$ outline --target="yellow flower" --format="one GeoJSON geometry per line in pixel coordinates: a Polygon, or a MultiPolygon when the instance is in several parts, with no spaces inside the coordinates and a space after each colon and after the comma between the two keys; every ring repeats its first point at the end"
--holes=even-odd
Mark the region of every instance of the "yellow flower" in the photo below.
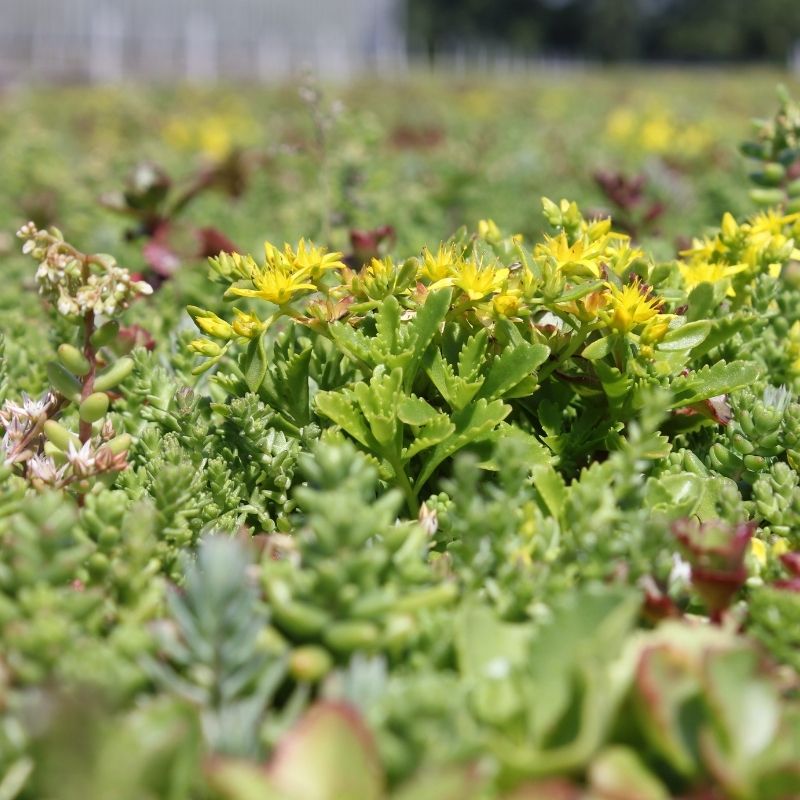
{"type": "Polygon", "coordinates": [[[641,145],[644,150],[651,152],[662,153],[666,152],[673,146],[676,132],[675,128],[667,117],[663,115],[657,115],[647,120],[641,127],[640,136],[641,145]]]}
{"type": "MultiPolygon", "coordinates": [[[[588,222],[584,220],[581,225],[581,231],[588,236],[589,240],[593,242],[608,236],[611,232],[612,221],[610,217],[602,217],[588,222]]],[[[630,237],[619,234],[614,234],[615,237],[627,239],[630,237]]]]}
{"type": "Polygon", "coordinates": [[[788,552],[789,552],[789,546],[786,538],[778,536],[773,543],[771,549],[773,556],[778,557],[788,552]]]}
{"type": "Polygon", "coordinates": [[[318,280],[324,272],[334,269],[342,269],[346,266],[341,260],[343,254],[339,252],[327,253],[325,248],[317,247],[311,243],[307,243],[301,237],[296,252],[286,243],[284,251],[285,257],[296,271],[306,273],[313,279],[318,280]]]}
{"type": "Polygon", "coordinates": [[[228,155],[232,147],[231,133],[227,120],[221,116],[210,116],[203,121],[199,131],[199,142],[200,150],[206,155],[214,159],[221,159],[228,155]]]}
{"type": "Polygon", "coordinates": [[[609,291],[608,302],[612,310],[612,314],[608,320],[608,326],[622,333],[628,333],[638,325],[646,323],[659,316],[660,299],[651,296],[649,288],[643,287],[638,278],[620,289],[611,283],[605,283],[609,291]]]}
{"type": "Polygon", "coordinates": [[[750,548],[752,554],[756,561],[761,567],[766,566],[767,560],[767,549],[765,543],[760,539],[752,538],[750,548]]]}
{"type": "Polygon", "coordinates": [[[501,289],[508,276],[509,272],[508,268],[497,268],[493,266],[484,266],[473,260],[464,263],[458,274],[453,280],[453,285],[460,289],[473,301],[480,300],[488,295],[501,289]]]}
{"type": "Polygon", "coordinates": [[[779,214],[775,209],[770,209],[761,212],[749,219],[748,226],[753,235],[775,235],[783,233],[784,226],[791,224],[800,218],[800,212],[784,215],[779,214]]]}
{"type": "Polygon", "coordinates": [[[493,307],[496,313],[506,317],[513,317],[518,313],[520,306],[520,298],[517,294],[506,292],[496,296],[493,301],[493,307]]]}
{"type": "Polygon", "coordinates": [[[372,258],[370,263],[367,267],[365,271],[364,277],[373,279],[385,283],[391,280],[395,272],[395,268],[391,257],[387,256],[384,259],[372,258]]]}
{"type": "MultiPolygon", "coordinates": [[[[686,290],[690,291],[702,283],[714,283],[724,280],[747,269],[747,265],[743,264],[729,265],[718,262],[711,262],[703,260],[698,260],[687,263],[677,262],[686,290]]],[[[731,296],[735,293],[730,288],[727,293],[731,296]]]]}
{"type": "Polygon", "coordinates": [[[423,262],[417,276],[434,284],[439,288],[446,284],[440,283],[444,281],[451,282],[450,279],[454,276],[460,260],[456,252],[455,246],[446,246],[441,243],[435,256],[427,247],[423,249],[423,262]]]}
{"type": "Polygon", "coordinates": [[[644,257],[644,252],[631,246],[629,237],[625,236],[624,238],[617,239],[609,243],[604,253],[605,259],[608,265],[617,275],[621,275],[637,260],[644,257]]]}
{"type": "Polygon", "coordinates": [[[674,315],[668,314],[660,314],[653,318],[647,323],[642,331],[640,340],[643,345],[653,344],[661,341],[666,334],[669,328],[669,324],[674,315]]]}
{"type": "Polygon", "coordinates": [[[620,142],[627,141],[632,135],[636,127],[637,122],[635,113],[630,108],[622,107],[618,107],[612,111],[606,121],[606,135],[611,139],[620,142]]]}
{"type": "Polygon", "coordinates": [[[227,290],[226,294],[259,298],[283,307],[293,300],[296,295],[316,289],[315,285],[306,281],[306,274],[302,272],[294,272],[289,264],[282,259],[275,258],[271,260],[268,254],[268,262],[262,269],[254,265],[250,278],[255,288],[251,289],[232,286],[227,290]]]}
{"type": "Polygon", "coordinates": [[[587,243],[583,238],[577,240],[574,244],[570,246],[566,233],[562,230],[556,237],[545,236],[545,242],[536,245],[534,253],[535,257],[551,260],[565,274],[587,272],[596,277],[600,277],[600,270],[599,259],[602,255],[605,243],[605,239],[587,243]]]}

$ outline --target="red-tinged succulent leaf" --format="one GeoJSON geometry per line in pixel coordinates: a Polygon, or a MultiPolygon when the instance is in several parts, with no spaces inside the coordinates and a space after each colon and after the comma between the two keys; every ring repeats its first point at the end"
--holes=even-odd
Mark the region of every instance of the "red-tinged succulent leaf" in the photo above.
{"type": "Polygon", "coordinates": [[[701,415],[709,418],[721,425],[725,426],[729,424],[732,418],[732,411],[726,395],[719,395],[689,406],[682,407],[674,410],[673,414],[688,416],[701,415]]]}
{"type": "Polygon", "coordinates": [[[650,622],[654,624],[668,618],[678,618],[682,616],[682,612],[671,598],[662,589],[651,576],[645,576],[639,583],[644,592],[644,604],[642,610],[643,616],[650,622]]]}
{"type": "Polygon", "coordinates": [[[745,584],[748,574],[744,558],[756,527],[756,522],[744,522],[733,526],[721,520],[711,520],[700,524],[695,519],[681,519],[673,523],[672,529],[692,570],[692,585],[705,603],[712,619],[718,621],[738,591],[745,584]]]}
{"type": "Polygon", "coordinates": [[[312,707],[278,744],[268,769],[271,781],[286,800],[378,800],[384,797],[384,780],[379,759],[372,736],[355,709],[343,703],[322,702],[312,707]]]}
{"type": "Polygon", "coordinates": [[[426,772],[414,778],[400,788],[397,792],[392,794],[392,800],[474,800],[481,796],[486,781],[480,775],[475,768],[464,768],[456,767],[452,768],[426,772]]]}
{"type": "Polygon", "coordinates": [[[594,759],[589,769],[589,779],[593,794],[598,800],[606,798],[610,800],[669,800],[670,794],[663,785],[650,771],[635,752],[627,747],[617,746],[607,748],[594,759]]]}
{"type": "Polygon", "coordinates": [[[155,347],[156,342],[148,330],[137,324],[128,326],[124,326],[120,328],[112,349],[119,355],[124,355],[130,353],[135,347],[143,347],[151,352],[155,347]]]}
{"type": "Polygon", "coordinates": [[[780,560],[782,564],[793,576],[800,577],[800,552],[793,551],[785,553],[780,556],[780,560]]]}
{"type": "Polygon", "coordinates": [[[364,230],[352,229],[349,235],[352,252],[345,260],[351,267],[358,268],[370,262],[372,258],[378,258],[395,242],[396,236],[395,229],[389,225],[384,225],[371,230],[364,230]]]}
{"type": "Polygon", "coordinates": [[[778,590],[800,593],[800,577],[793,577],[795,578],[777,580],[771,585],[778,590]]]}
{"type": "Polygon", "coordinates": [[[392,146],[398,149],[426,149],[435,147],[445,140],[445,133],[442,128],[433,126],[423,127],[415,127],[404,123],[395,127],[390,133],[389,140],[392,146]]]}
{"type": "Polygon", "coordinates": [[[197,255],[201,258],[215,257],[221,253],[234,253],[239,250],[232,241],[216,228],[212,227],[202,227],[197,230],[197,236],[199,243],[199,250],[197,255]]]}
{"type": "Polygon", "coordinates": [[[684,775],[693,775],[697,769],[697,730],[688,723],[692,715],[685,715],[685,711],[694,705],[699,695],[699,679],[691,655],[666,645],[646,648],[641,656],[636,672],[633,690],[634,705],[643,731],[655,750],[670,763],[675,770],[684,775]]]}
{"type": "Polygon", "coordinates": [[[269,778],[266,769],[250,762],[233,759],[215,759],[206,764],[205,773],[209,787],[219,796],[220,800],[286,800],[285,796],[274,787],[269,778]]]}
{"type": "Polygon", "coordinates": [[[168,244],[165,239],[159,238],[153,238],[144,245],[143,250],[143,255],[146,262],[151,268],[155,272],[162,277],[169,277],[174,274],[181,265],[181,261],[178,255],[168,244]]]}

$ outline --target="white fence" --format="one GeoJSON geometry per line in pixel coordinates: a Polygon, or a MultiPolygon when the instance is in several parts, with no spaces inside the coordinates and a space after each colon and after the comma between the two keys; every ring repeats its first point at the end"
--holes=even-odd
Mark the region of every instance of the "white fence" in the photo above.
{"type": "Polygon", "coordinates": [[[52,80],[105,82],[126,79],[186,79],[192,81],[223,79],[270,79],[287,75],[306,65],[329,77],[343,77],[363,71],[396,71],[405,67],[406,47],[402,0],[0,0],[0,81],[52,80]]]}

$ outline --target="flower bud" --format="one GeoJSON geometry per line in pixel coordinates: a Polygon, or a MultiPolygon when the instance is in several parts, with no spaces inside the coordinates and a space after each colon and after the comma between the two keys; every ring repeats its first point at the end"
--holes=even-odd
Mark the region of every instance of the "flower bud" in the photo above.
{"type": "Polygon", "coordinates": [[[228,339],[232,337],[234,333],[232,326],[213,312],[205,310],[195,306],[188,306],[187,309],[199,329],[205,333],[215,338],[228,339]]]}
{"type": "Polygon", "coordinates": [[[79,409],[79,414],[82,421],[90,423],[94,423],[103,417],[108,410],[109,404],[109,399],[107,394],[103,392],[94,392],[84,399],[81,403],[79,409]]]}
{"type": "Polygon", "coordinates": [[[216,343],[207,339],[198,338],[193,340],[189,344],[189,348],[193,351],[201,355],[211,357],[216,357],[222,354],[222,348],[216,343]]]}
{"type": "Polygon", "coordinates": [[[262,323],[256,315],[243,312],[237,309],[235,318],[232,324],[232,329],[236,335],[246,338],[252,339],[259,335],[264,328],[264,323],[262,323]]]}

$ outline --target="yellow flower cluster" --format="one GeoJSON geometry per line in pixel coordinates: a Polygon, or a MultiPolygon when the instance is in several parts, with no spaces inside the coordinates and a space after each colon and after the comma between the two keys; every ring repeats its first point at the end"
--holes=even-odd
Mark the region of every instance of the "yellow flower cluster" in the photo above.
{"type": "Polygon", "coordinates": [[[638,111],[626,106],[620,106],[612,111],[606,119],[605,132],[607,139],[628,149],[637,149],[647,153],[695,158],[704,154],[714,145],[716,140],[712,128],[706,125],[679,121],[660,108],[638,111]]]}
{"type": "Polygon", "coordinates": [[[647,338],[652,341],[659,340],[666,332],[668,323],[664,319],[658,320],[658,329],[654,325],[660,315],[661,303],[659,298],[653,296],[649,288],[643,285],[636,277],[633,282],[620,288],[611,283],[606,283],[607,295],[607,310],[600,311],[600,316],[606,320],[609,328],[625,335],[641,325],[648,324],[650,328],[647,338]]]}
{"type": "Polygon", "coordinates": [[[162,129],[162,136],[167,144],[177,150],[197,151],[211,159],[219,160],[225,158],[235,147],[254,143],[258,139],[259,130],[255,120],[245,113],[229,110],[223,114],[202,114],[194,117],[190,115],[173,116],[167,119],[162,129]]]}
{"type": "Polygon", "coordinates": [[[630,237],[624,234],[612,231],[610,218],[605,218],[592,222],[582,222],[578,236],[572,242],[564,229],[553,237],[546,236],[544,242],[536,245],[534,252],[534,258],[548,262],[555,270],[567,276],[582,276],[598,278],[603,277],[604,270],[609,270],[618,275],[622,275],[634,262],[643,257],[643,252],[632,247],[630,237]]]}
{"type": "Polygon", "coordinates": [[[343,269],[346,265],[341,261],[342,253],[336,252],[330,253],[301,239],[296,250],[286,243],[282,251],[269,242],[265,242],[265,259],[263,265],[258,265],[251,256],[231,255],[222,254],[211,262],[220,274],[236,275],[251,286],[234,283],[225,294],[263,299],[282,309],[303,294],[316,291],[323,275],[330,270],[343,269]]]}
{"type": "Polygon", "coordinates": [[[454,247],[441,245],[435,255],[427,250],[423,250],[423,257],[418,273],[418,279],[428,283],[429,290],[436,290],[444,287],[451,286],[459,290],[472,302],[479,301],[502,290],[506,283],[510,270],[495,264],[486,264],[474,257],[466,259],[459,256],[454,247]]]}
{"type": "Polygon", "coordinates": [[[742,274],[745,279],[764,273],[777,278],[783,265],[790,260],[800,260],[800,251],[795,244],[800,238],[800,213],[783,215],[772,209],[760,213],[739,224],[729,212],[724,215],[719,233],[713,237],[693,240],[692,247],[681,252],[682,260],[677,264],[685,289],[690,291],[701,283],[715,284],[724,281],[728,283],[727,294],[735,297],[735,286],[730,285],[735,276],[742,274]]]}

